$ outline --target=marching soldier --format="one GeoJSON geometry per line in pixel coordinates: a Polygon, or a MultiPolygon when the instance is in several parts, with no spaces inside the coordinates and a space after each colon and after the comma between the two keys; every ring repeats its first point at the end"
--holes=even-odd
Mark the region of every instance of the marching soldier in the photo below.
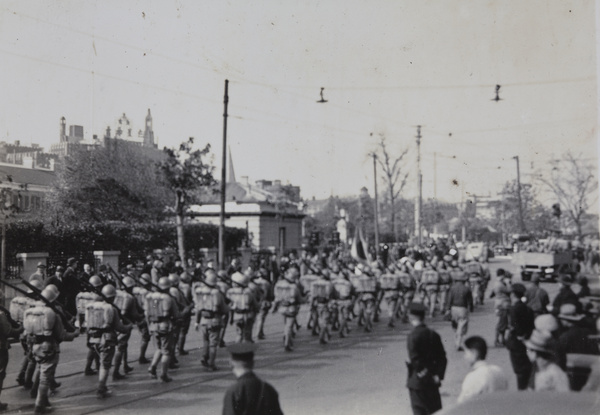
{"type": "Polygon", "coordinates": [[[256,273],[256,276],[253,281],[261,289],[261,299],[257,318],[258,328],[258,339],[265,339],[264,330],[264,324],[268,313],[271,307],[273,299],[273,293],[271,284],[267,278],[267,273],[266,269],[262,268],[256,273]]]}
{"type": "MultiPolygon", "coordinates": [[[[132,292],[138,307],[138,310],[142,311],[145,316],[145,298],[148,293],[152,291],[151,280],[151,276],[147,273],[143,273],[140,277],[140,282],[141,286],[137,286],[133,287],[132,292]]],[[[141,339],[140,344],[140,349],[138,361],[139,364],[146,364],[151,362],[146,357],[146,353],[149,342],[151,338],[148,326],[147,318],[141,318],[137,323],[137,324],[141,339]]]]}
{"type": "Polygon", "coordinates": [[[430,263],[425,263],[425,269],[422,274],[421,287],[424,293],[426,298],[429,305],[429,311],[428,313],[430,318],[434,317],[437,300],[439,288],[439,284],[440,280],[438,272],[434,270],[430,263]]]}
{"type": "MultiPolygon", "coordinates": [[[[83,311],[83,322],[80,318],[80,327],[88,328],[87,315],[87,307],[91,304],[101,299],[100,295],[94,290],[100,291],[102,288],[102,281],[99,276],[92,276],[89,280],[89,291],[84,291],[78,294],[76,300],[78,312],[83,311]]],[[[91,334],[89,330],[86,331],[86,345],[88,349],[84,374],[86,376],[93,376],[97,374],[100,367],[99,355],[96,353],[95,344],[91,340],[91,334]],[[92,365],[94,362],[97,370],[92,369],[92,365]]]]}
{"type": "Polygon", "coordinates": [[[376,299],[378,288],[378,283],[375,277],[368,275],[368,267],[365,267],[364,271],[357,280],[356,290],[359,301],[359,314],[364,317],[365,331],[368,332],[372,331],[373,314],[374,314],[376,306],[376,299]]]}
{"type": "Polygon", "coordinates": [[[400,301],[401,306],[400,308],[403,322],[408,322],[408,308],[410,304],[411,304],[415,294],[417,285],[415,280],[410,273],[408,266],[406,264],[402,264],[399,269],[400,272],[398,274],[400,281],[401,285],[399,303],[400,301]]]}
{"type": "MultiPolygon", "coordinates": [[[[34,337],[34,343],[32,347],[32,353],[38,365],[36,371],[40,376],[35,405],[34,413],[39,414],[46,413],[50,404],[48,398],[48,394],[58,364],[60,351],[59,344],[63,341],[71,341],[78,336],[77,332],[67,332],[64,327],[61,319],[53,309],[41,301],[36,303],[36,306],[25,311],[24,316],[24,329],[27,334],[34,337]]],[[[41,295],[51,304],[55,302],[59,295],[58,290],[49,285],[42,291],[41,295]]]]}
{"type": "Polygon", "coordinates": [[[176,356],[176,349],[181,332],[184,330],[186,323],[189,327],[191,320],[191,312],[193,308],[193,304],[188,303],[188,299],[186,299],[184,293],[179,288],[179,283],[180,279],[178,274],[172,273],[167,277],[170,285],[169,294],[174,300],[179,312],[179,316],[175,321],[174,327],[170,337],[169,348],[171,354],[170,365],[171,370],[179,367],[179,363],[176,356]]]}
{"type": "Polygon", "coordinates": [[[275,299],[273,308],[273,312],[277,311],[281,306],[281,313],[284,317],[284,347],[286,351],[293,351],[293,333],[295,320],[300,308],[301,300],[302,300],[300,290],[297,284],[297,280],[299,272],[297,267],[289,267],[285,273],[283,278],[277,281],[274,288],[275,299]]]}
{"type": "Polygon", "coordinates": [[[482,287],[483,273],[483,269],[480,263],[474,260],[468,262],[463,266],[464,270],[468,277],[471,289],[474,302],[476,305],[483,304],[483,292],[482,287]]]}
{"type": "MultiPolygon", "coordinates": [[[[231,286],[231,280],[227,276],[226,271],[219,271],[218,273],[211,268],[206,270],[206,278],[213,273],[217,276],[217,287],[221,293],[225,296],[226,302],[229,306],[230,301],[227,297],[227,293],[231,286]]],[[[228,312],[226,315],[222,316],[223,321],[221,327],[219,337],[219,347],[225,347],[224,337],[225,335],[230,316],[228,312]]]]}
{"type": "MultiPolygon", "coordinates": [[[[318,279],[318,276],[312,273],[312,269],[309,264],[307,265],[309,270],[311,271],[310,273],[299,276],[299,280],[301,291],[301,295],[303,296],[306,294],[310,296],[310,292],[312,283],[318,279]]],[[[318,318],[316,310],[316,307],[313,306],[312,300],[309,299],[309,303],[311,306],[309,310],[309,319],[307,323],[307,329],[312,329],[312,335],[315,336],[318,334],[318,318]]]]}
{"type": "Polygon", "coordinates": [[[318,325],[320,329],[319,336],[319,340],[321,344],[325,344],[329,342],[331,325],[330,316],[329,303],[332,298],[333,290],[333,285],[329,280],[325,270],[323,270],[319,278],[312,283],[310,292],[311,296],[311,308],[315,308],[317,317],[318,325]]]}
{"type": "Polygon", "coordinates": [[[340,337],[346,337],[349,333],[348,323],[349,315],[353,302],[354,292],[354,288],[343,272],[335,273],[332,282],[334,290],[334,296],[337,306],[338,311],[339,331],[340,337]]]}
{"type": "MultiPolygon", "coordinates": [[[[34,338],[23,331],[19,338],[24,354],[24,356],[19,373],[17,377],[17,383],[27,389],[32,387],[33,379],[36,363],[31,352],[34,338]]],[[[32,298],[20,295],[13,298],[10,304],[9,309],[11,318],[16,322],[22,325],[25,311],[36,306],[36,301],[32,298]]],[[[39,290],[43,289],[43,283],[39,280],[34,279],[30,284],[39,290]]],[[[2,390],[0,381],[0,392],[2,390]]],[[[33,292],[30,288],[28,292],[33,292]]],[[[2,404],[0,404],[1,409],[2,404]]]]}
{"type": "MultiPolygon", "coordinates": [[[[15,320],[11,321],[10,312],[8,315],[2,310],[0,310],[0,392],[2,391],[4,379],[5,379],[7,366],[9,361],[10,338],[18,337],[23,331],[23,326],[14,324],[15,320]]],[[[28,336],[21,336],[21,342],[23,346],[25,354],[25,359],[24,364],[26,370],[28,366],[28,355],[29,346],[26,340],[28,336]],[[23,341],[23,337],[25,337],[25,341],[23,341]]],[[[34,303],[30,301],[26,301],[25,304],[28,308],[22,308],[23,312],[30,308],[34,303]]],[[[6,403],[0,403],[0,411],[5,411],[8,406],[6,403]]],[[[4,299],[4,293],[0,288],[0,301],[4,299]]],[[[19,323],[22,323],[23,319],[21,314],[19,323]]],[[[25,381],[23,377],[23,381],[19,384],[23,385],[25,381]]],[[[25,372],[22,367],[21,372],[25,372]]],[[[28,300],[27,297],[22,297],[28,300]]]]}
{"type": "Polygon", "coordinates": [[[194,297],[197,314],[195,327],[197,331],[200,325],[203,347],[203,357],[201,363],[209,371],[216,371],[217,368],[215,364],[217,349],[219,342],[219,337],[223,320],[223,316],[228,314],[229,310],[226,304],[224,294],[220,292],[217,286],[217,275],[213,272],[208,273],[204,282],[197,285],[194,290],[194,297]]]}
{"type": "Polygon", "coordinates": [[[248,286],[245,276],[238,272],[234,272],[231,277],[233,285],[227,292],[227,297],[230,301],[231,315],[231,319],[230,324],[236,326],[236,342],[252,342],[252,332],[255,312],[258,306],[254,292],[248,286]]]}
{"type": "Polygon", "coordinates": [[[389,318],[388,327],[392,328],[398,311],[400,294],[401,285],[400,276],[394,273],[395,268],[393,264],[388,267],[388,271],[380,276],[380,286],[383,293],[383,299],[386,301],[389,318]]]}
{"type": "Polygon", "coordinates": [[[168,277],[161,277],[158,282],[158,292],[151,292],[146,295],[145,302],[146,317],[148,322],[149,329],[154,338],[155,348],[155,352],[149,370],[151,377],[157,379],[157,367],[160,360],[161,365],[161,375],[160,379],[164,382],[169,382],[172,380],[168,375],[168,371],[170,360],[169,340],[172,336],[175,320],[179,319],[179,311],[173,298],[168,294],[170,286],[168,277]]]}
{"type": "MultiPolygon", "coordinates": [[[[184,317],[178,339],[177,345],[177,349],[180,355],[184,356],[189,354],[189,352],[185,350],[185,343],[191,322],[192,317],[190,308],[190,312],[186,313],[184,317]]],[[[190,283],[191,281],[191,276],[187,272],[183,272],[180,277],[178,284],[174,282],[179,288],[179,292],[184,299],[187,305],[193,304],[193,299],[191,287],[190,283]]]]}
{"type": "Polygon", "coordinates": [[[452,283],[450,274],[446,267],[446,263],[443,261],[438,269],[439,283],[438,300],[440,312],[443,313],[446,301],[446,299],[452,283]]]}
{"type": "MultiPolygon", "coordinates": [[[[138,308],[138,304],[132,294],[135,283],[132,277],[123,277],[123,290],[117,290],[114,302],[115,306],[120,310],[121,315],[127,320],[136,323],[143,319],[143,315],[138,308]]],[[[114,359],[114,365],[113,380],[120,380],[125,378],[124,374],[129,373],[134,369],[127,364],[128,350],[128,342],[131,336],[131,329],[125,333],[119,333],[117,337],[117,347],[114,359]],[[123,375],[119,371],[122,362],[124,373],[123,375]]]]}
{"type": "Polygon", "coordinates": [[[116,308],[113,304],[117,294],[115,287],[111,284],[107,284],[102,288],[101,295],[102,299],[92,303],[87,307],[86,319],[88,323],[88,330],[90,333],[90,342],[94,344],[95,349],[100,358],[99,382],[97,392],[97,398],[103,398],[107,397],[111,394],[106,385],[117,343],[117,333],[128,334],[132,328],[131,324],[124,325],[121,320],[116,308]]]}

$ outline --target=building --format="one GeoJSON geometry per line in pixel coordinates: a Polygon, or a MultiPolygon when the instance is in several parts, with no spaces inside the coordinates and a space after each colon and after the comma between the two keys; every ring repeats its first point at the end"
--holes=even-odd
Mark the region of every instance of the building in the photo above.
{"type": "Polygon", "coordinates": [[[0,189],[7,198],[6,202],[10,201],[13,207],[17,207],[19,212],[23,214],[35,213],[41,209],[44,196],[51,190],[56,177],[54,169],[54,162],[51,158],[50,168],[45,168],[38,166],[34,166],[32,158],[24,158],[22,166],[8,163],[0,163],[0,189]],[[9,192],[5,193],[7,189],[9,192]]]}
{"type": "MultiPolygon", "coordinates": [[[[226,219],[225,226],[246,229],[248,236],[249,246],[255,250],[269,249],[274,252],[284,253],[289,251],[302,249],[303,233],[303,220],[305,216],[300,199],[300,189],[296,186],[286,185],[282,186],[280,181],[272,181],[260,180],[253,185],[231,181],[226,184],[226,201],[225,205],[226,219]]],[[[205,204],[190,206],[189,215],[191,221],[218,225],[220,221],[220,198],[218,194],[205,204]]]]}

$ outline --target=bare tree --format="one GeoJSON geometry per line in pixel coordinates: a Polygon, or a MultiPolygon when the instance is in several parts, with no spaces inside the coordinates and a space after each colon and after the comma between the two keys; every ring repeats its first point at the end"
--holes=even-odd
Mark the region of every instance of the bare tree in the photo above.
{"type": "Polygon", "coordinates": [[[408,172],[404,173],[402,161],[408,152],[408,148],[401,150],[400,154],[396,156],[392,155],[386,141],[386,136],[380,132],[379,137],[378,149],[376,153],[377,160],[383,172],[385,182],[387,186],[387,194],[390,204],[390,222],[395,241],[398,241],[398,228],[396,224],[396,211],[395,204],[407,182],[408,172]]]}
{"type": "Polygon", "coordinates": [[[549,177],[539,176],[540,180],[551,190],[557,198],[562,212],[566,212],[567,220],[576,227],[578,238],[582,240],[582,228],[583,218],[590,206],[593,194],[598,189],[598,181],[594,173],[594,168],[582,160],[581,157],[576,157],[569,151],[564,155],[562,159],[557,161],[554,166],[549,177]]]}

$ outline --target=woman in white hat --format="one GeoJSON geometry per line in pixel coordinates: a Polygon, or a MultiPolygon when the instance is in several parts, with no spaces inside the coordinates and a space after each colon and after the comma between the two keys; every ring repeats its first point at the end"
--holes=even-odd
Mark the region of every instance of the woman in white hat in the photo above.
{"type": "Polygon", "coordinates": [[[528,356],[533,365],[529,387],[536,391],[548,391],[567,392],[570,390],[568,377],[557,364],[553,363],[554,352],[551,346],[552,340],[551,332],[534,329],[529,339],[525,341],[528,356]]]}

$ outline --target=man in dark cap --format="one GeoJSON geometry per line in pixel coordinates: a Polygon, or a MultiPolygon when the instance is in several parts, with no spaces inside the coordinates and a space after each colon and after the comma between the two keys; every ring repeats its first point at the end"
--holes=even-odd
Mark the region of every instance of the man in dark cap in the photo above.
{"type": "Polygon", "coordinates": [[[284,415],[279,404],[278,393],[269,383],[265,382],[256,376],[253,371],[254,363],[254,354],[257,349],[256,345],[252,343],[236,343],[227,348],[231,355],[230,361],[233,373],[237,377],[237,382],[227,389],[224,399],[222,415],[284,415]]]}
{"type": "Polygon", "coordinates": [[[75,300],[78,293],[82,291],[81,283],[78,278],[76,269],[79,262],[73,257],[68,259],[67,263],[67,267],[63,275],[64,285],[63,286],[65,299],[66,301],[65,306],[67,311],[72,315],[76,315],[76,304],[75,300]]]}
{"type": "Polygon", "coordinates": [[[570,275],[566,274],[562,274],[559,279],[559,285],[560,289],[554,300],[552,304],[552,312],[556,317],[560,313],[560,309],[563,304],[571,304],[575,305],[578,313],[581,313],[582,307],[576,294],[572,291],[571,286],[573,279],[570,275]]]}
{"type": "Polygon", "coordinates": [[[446,354],[439,334],[427,327],[424,323],[426,308],[422,303],[412,303],[409,307],[409,320],[413,328],[407,339],[407,345],[409,360],[407,361],[408,373],[407,386],[414,415],[429,415],[441,409],[442,407],[439,389],[445,374],[447,362],[446,354]]]}
{"type": "Polygon", "coordinates": [[[509,333],[506,342],[506,346],[509,351],[510,358],[513,369],[517,379],[517,384],[518,390],[526,390],[532,366],[527,354],[527,349],[524,343],[529,337],[534,327],[534,318],[533,311],[527,306],[525,297],[526,287],[520,283],[516,283],[511,286],[511,306],[509,312],[509,333]]]}
{"type": "Polygon", "coordinates": [[[525,296],[527,299],[527,305],[531,308],[534,313],[535,318],[539,315],[547,313],[547,307],[550,302],[548,294],[544,289],[540,287],[540,273],[534,273],[529,284],[526,287],[526,291],[525,296]]]}

